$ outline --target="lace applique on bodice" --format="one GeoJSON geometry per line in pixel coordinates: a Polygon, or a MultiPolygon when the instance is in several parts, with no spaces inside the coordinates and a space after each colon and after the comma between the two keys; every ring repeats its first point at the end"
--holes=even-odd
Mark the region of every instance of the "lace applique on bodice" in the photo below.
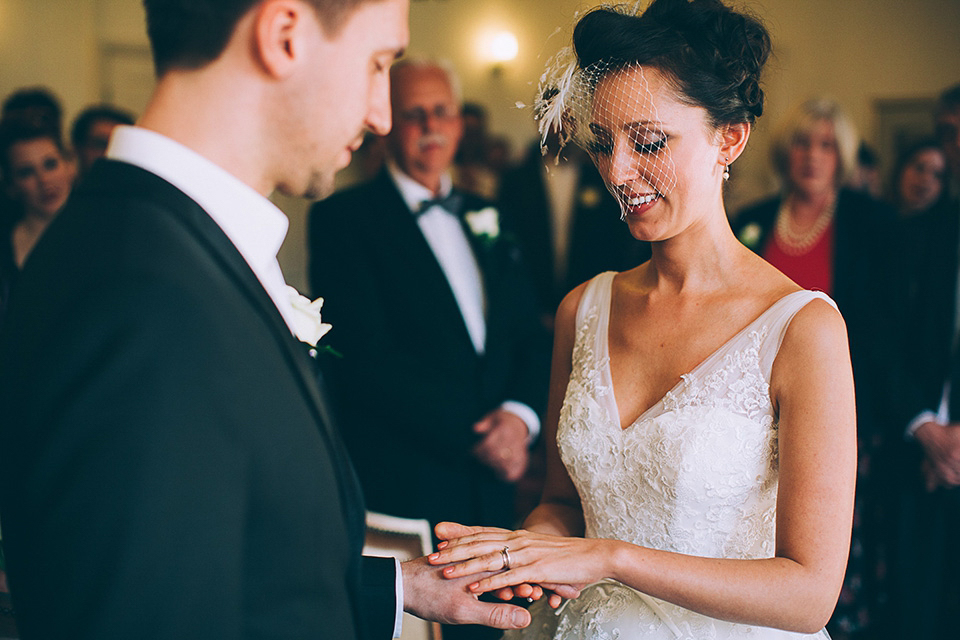
{"type": "MultiPolygon", "coordinates": [[[[572,371],[560,415],[557,439],[561,457],[581,498],[588,537],[616,538],[646,547],[705,557],[762,558],[774,555],[776,499],[778,480],[777,426],[769,390],[772,365],[789,322],[798,310],[817,297],[831,302],[824,294],[802,290],[783,297],[685,376],[665,396],[627,428],[621,428],[609,366],[607,343],[613,272],[599,275],[586,288],[578,310],[572,371]]],[[[756,638],[796,638],[802,635],[718,621],[657,600],[615,583],[603,582],[569,603],[561,621],[546,625],[561,638],[627,638],[730,638],[745,635],[756,638]],[[630,602],[630,633],[620,623],[625,602],[630,602]],[[649,631],[637,635],[637,625],[649,631]]]]}

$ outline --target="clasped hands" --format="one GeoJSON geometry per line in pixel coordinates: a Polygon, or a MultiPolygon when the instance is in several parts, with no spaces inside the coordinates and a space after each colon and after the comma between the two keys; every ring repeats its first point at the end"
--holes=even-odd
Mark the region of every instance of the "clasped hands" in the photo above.
{"type": "Polygon", "coordinates": [[[503,481],[512,483],[518,481],[526,471],[529,461],[528,442],[529,433],[527,426],[520,417],[505,409],[499,408],[492,411],[472,426],[473,430],[480,438],[473,450],[473,455],[481,462],[492,469],[503,481]]]}
{"type": "Polygon", "coordinates": [[[933,492],[938,486],[951,487],[960,486],[960,424],[955,423],[947,424],[940,424],[932,421],[923,424],[915,431],[915,437],[919,440],[925,451],[925,457],[922,468],[928,490],[933,492]]]}
{"type": "Polygon", "coordinates": [[[490,527],[472,527],[447,522],[436,525],[435,532],[440,541],[436,552],[427,557],[431,564],[437,566],[444,565],[442,573],[445,578],[455,580],[479,576],[467,586],[468,591],[476,595],[491,593],[504,601],[517,597],[537,600],[546,595],[550,606],[556,608],[566,599],[577,597],[584,586],[611,576],[609,549],[604,548],[612,541],[547,535],[523,530],[514,531],[490,527]]]}

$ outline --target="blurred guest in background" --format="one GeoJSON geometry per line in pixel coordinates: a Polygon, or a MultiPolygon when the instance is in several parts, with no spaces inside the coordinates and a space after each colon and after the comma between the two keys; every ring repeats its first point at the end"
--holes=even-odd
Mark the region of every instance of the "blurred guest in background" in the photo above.
{"type": "Polygon", "coordinates": [[[9,117],[0,121],[0,174],[11,203],[1,227],[0,258],[0,319],[1,322],[12,284],[30,252],[50,222],[67,201],[75,176],[75,168],[72,159],[67,155],[59,137],[46,120],[29,119],[22,117],[9,117]]]}
{"type": "Polygon", "coordinates": [[[880,169],[880,159],[875,149],[865,142],[861,141],[857,149],[855,166],[846,185],[854,190],[864,193],[876,199],[882,198],[882,179],[880,169]]]}
{"type": "Polygon", "coordinates": [[[945,154],[937,139],[931,138],[921,140],[907,147],[900,155],[896,162],[890,181],[890,202],[900,216],[905,218],[929,213],[946,197],[947,167],[945,154]]]}
{"type": "MultiPolygon", "coordinates": [[[[912,239],[901,261],[906,268],[905,283],[891,289],[900,295],[892,304],[903,313],[898,337],[902,352],[902,369],[896,392],[899,407],[891,441],[899,445],[893,458],[897,463],[895,477],[900,510],[893,567],[894,589],[890,602],[897,620],[891,627],[890,638],[944,638],[956,636],[956,616],[960,608],[960,438],[960,346],[958,340],[960,294],[958,290],[960,259],[960,205],[954,193],[943,199],[925,214],[904,219],[901,234],[912,239]]],[[[960,184],[960,84],[942,93],[936,116],[937,138],[947,162],[948,172],[955,184],[960,184]]]]}
{"type": "Polygon", "coordinates": [[[405,59],[391,69],[392,130],[387,138],[388,164],[372,181],[350,188],[314,205],[310,215],[310,274],[312,290],[325,298],[324,319],[333,325],[330,342],[344,357],[327,359],[325,377],[339,403],[345,440],[360,477],[369,508],[399,516],[443,520],[514,524],[514,484],[523,474],[546,400],[550,345],[537,319],[534,296],[516,247],[500,230],[497,211],[489,202],[452,187],[451,167],[461,134],[460,104],[450,70],[429,60],[405,59]],[[371,389],[376,389],[377,402],[370,403],[371,389]]]}
{"type": "MultiPolygon", "coordinates": [[[[324,297],[323,318],[333,326],[328,342],[344,357],[324,359],[324,378],[338,402],[339,424],[364,490],[368,508],[403,517],[474,522],[502,526],[515,525],[514,484],[524,474],[546,402],[550,344],[537,319],[534,296],[516,247],[500,230],[497,210],[487,201],[452,187],[451,166],[463,128],[453,72],[433,61],[408,58],[392,66],[390,75],[393,128],[387,138],[388,165],[376,178],[315,204],[310,214],[310,276],[312,291],[324,297]]],[[[496,637],[489,629],[445,628],[444,637],[496,637]]]]}
{"type": "MultiPolygon", "coordinates": [[[[454,159],[453,178],[456,188],[490,199],[496,195],[501,173],[509,162],[510,156],[509,142],[504,137],[491,134],[489,130],[487,109],[483,105],[473,102],[467,102],[462,105],[461,114],[463,125],[463,132],[459,146],[454,159]]],[[[459,94],[459,88],[454,89],[459,94]]]]}
{"type": "Polygon", "coordinates": [[[62,138],[63,132],[63,111],[58,97],[49,89],[37,86],[20,89],[12,93],[4,100],[0,115],[3,119],[12,118],[23,118],[33,121],[55,133],[58,139],[62,138]]]}
{"type": "Polygon", "coordinates": [[[85,108],[73,122],[70,135],[72,147],[77,157],[79,172],[81,176],[87,172],[95,160],[105,155],[112,130],[119,125],[134,125],[134,117],[130,113],[110,105],[98,105],[85,108]]]}
{"type": "Polygon", "coordinates": [[[885,523],[883,471],[875,468],[883,449],[884,438],[880,420],[885,414],[890,365],[890,322],[880,301],[889,299],[887,269],[890,253],[884,250],[894,218],[892,211],[869,196],[844,187],[856,164],[857,136],[852,123],[837,103],[826,99],[813,99],[797,107],[783,122],[773,144],[773,162],[784,184],[783,193],[747,209],[735,218],[734,229],[740,239],[804,288],[824,291],[832,296],[846,319],[857,392],[859,468],[856,509],[850,560],[838,608],[828,628],[835,639],[868,635],[880,602],[884,602],[885,548],[880,538],[885,523]]]}

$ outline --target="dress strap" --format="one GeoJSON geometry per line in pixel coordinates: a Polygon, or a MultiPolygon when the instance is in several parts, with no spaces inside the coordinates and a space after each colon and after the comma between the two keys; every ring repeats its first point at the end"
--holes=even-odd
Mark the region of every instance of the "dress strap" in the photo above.
{"type": "Polygon", "coordinates": [[[576,318],[576,323],[578,330],[595,309],[599,312],[608,313],[612,292],[612,282],[617,272],[607,271],[594,276],[588,283],[579,303],[576,318]]]}
{"type": "Polygon", "coordinates": [[[814,300],[820,299],[826,302],[839,311],[835,302],[826,294],[820,291],[802,290],[791,293],[785,296],[772,305],[757,321],[762,323],[766,328],[766,339],[761,354],[761,367],[768,379],[774,359],[778,353],[787,330],[792,320],[799,311],[814,300]]]}

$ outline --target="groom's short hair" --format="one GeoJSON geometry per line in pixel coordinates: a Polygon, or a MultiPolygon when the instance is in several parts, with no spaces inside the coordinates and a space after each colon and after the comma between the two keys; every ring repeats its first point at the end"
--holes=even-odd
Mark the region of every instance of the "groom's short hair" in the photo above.
{"type": "MultiPolygon", "coordinates": [[[[224,50],[238,22],[245,14],[262,0],[143,0],[147,21],[147,30],[152,49],[155,70],[158,77],[173,69],[187,70],[198,69],[219,57],[224,50]]],[[[327,35],[335,36],[347,18],[358,5],[378,0],[301,0],[314,8],[327,35]]]]}

